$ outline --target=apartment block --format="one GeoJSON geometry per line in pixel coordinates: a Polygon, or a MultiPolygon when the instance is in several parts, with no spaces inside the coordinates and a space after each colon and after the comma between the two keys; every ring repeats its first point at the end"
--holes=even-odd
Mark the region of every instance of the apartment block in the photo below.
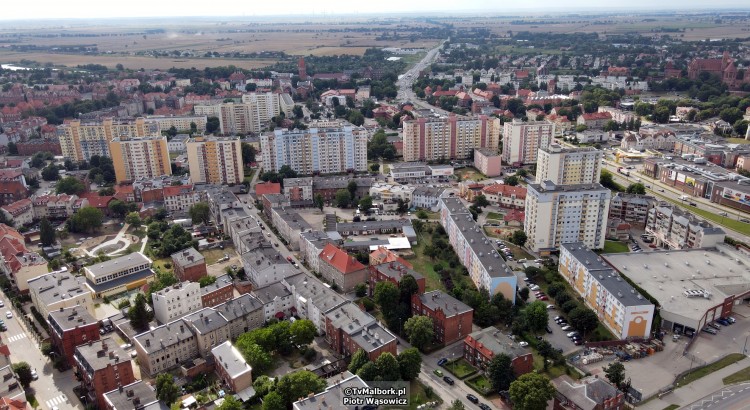
{"type": "Polygon", "coordinates": [[[172,127],[179,131],[186,131],[191,130],[193,124],[195,124],[197,132],[201,133],[205,132],[207,118],[205,115],[195,116],[168,116],[147,116],[145,120],[158,124],[160,132],[168,130],[172,127]]]}
{"type": "Polygon", "coordinates": [[[201,289],[199,284],[195,282],[181,282],[160,290],[152,294],[152,300],[154,316],[158,323],[162,324],[170,322],[182,317],[188,314],[202,309],[201,289]]]}
{"type": "Polygon", "coordinates": [[[133,343],[136,349],[138,361],[143,373],[151,377],[163,372],[169,371],[194,358],[198,357],[198,345],[196,336],[182,319],[155,328],[135,336],[133,343]]]}
{"type": "Polygon", "coordinates": [[[412,295],[411,307],[413,315],[420,315],[429,317],[433,321],[435,338],[437,342],[446,345],[452,344],[454,342],[463,339],[472,332],[473,309],[464,303],[441,291],[437,290],[425,293],[420,293],[412,295]]]}
{"type": "Polygon", "coordinates": [[[29,280],[28,284],[30,297],[33,304],[43,317],[47,317],[50,312],[56,311],[62,308],[81,308],[86,310],[90,315],[94,315],[93,295],[91,290],[87,285],[85,277],[81,276],[75,276],[66,270],[47,273],[29,280]]]}
{"type": "Polygon", "coordinates": [[[292,115],[293,101],[290,103],[291,98],[283,98],[280,94],[268,92],[269,93],[252,93],[242,95],[242,103],[225,103],[213,105],[198,105],[194,106],[195,115],[201,115],[220,118],[220,131],[222,135],[259,133],[267,127],[272,118],[279,115],[283,111],[288,118],[292,115]]]}
{"type": "Polygon", "coordinates": [[[171,255],[175,276],[181,281],[187,281],[196,282],[202,277],[208,275],[204,256],[192,247],[190,247],[171,255]]]}
{"type": "Polygon", "coordinates": [[[535,252],[547,254],[556,250],[562,243],[582,242],[592,249],[603,249],[607,228],[606,224],[611,196],[611,191],[597,183],[591,184],[557,185],[549,181],[545,181],[540,184],[529,184],[526,197],[524,229],[527,235],[527,246],[535,252]]]}
{"type": "Polygon", "coordinates": [[[213,348],[210,352],[214,358],[215,366],[215,371],[219,379],[229,390],[242,396],[244,394],[251,398],[250,392],[244,392],[252,387],[252,370],[238,349],[231,344],[230,340],[225,342],[213,348]]]}
{"type": "Polygon", "coordinates": [[[171,165],[167,144],[166,136],[151,136],[137,139],[132,139],[128,137],[115,137],[109,143],[109,149],[115,171],[117,183],[130,182],[139,179],[149,179],[172,174],[171,165]]]}
{"type": "Polygon", "coordinates": [[[516,120],[504,123],[503,136],[503,142],[502,159],[506,164],[518,165],[536,163],[538,156],[538,152],[540,148],[546,148],[553,141],[555,129],[555,124],[542,121],[523,122],[516,120]]]}
{"type": "Polygon", "coordinates": [[[99,330],[99,322],[85,308],[81,307],[62,308],[51,311],[47,317],[47,321],[50,326],[50,337],[52,345],[61,356],[67,361],[68,365],[72,365],[74,361],[75,348],[80,345],[93,341],[97,341],[100,337],[99,330]]]}
{"type": "Polygon", "coordinates": [[[193,137],[186,142],[188,163],[193,183],[229,185],[241,183],[244,178],[244,170],[242,162],[241,144],[239,138],[221,137],[193,137]]]}
{"type": "Polygon", "coordinates": [[[306,130],[276,130],[272,133],[264,134],[260,136],[264,169],[271,171],[277,171],[286,164],[298,173],[307,175],[316,174],[325,174],[367,171],[367,151],[368,133],[365,128],[348,125],[334,128],[310,128],[306,130]]]}
{"type": "Polygon", "coordinates": [[[500,120],[482,115],[477,118],[459,117],[452,115],[447,118],[421,118],[414,120],[403,121],[403,151],[404,161],[424,161],[446,159],[461,159],[468,158],[476,148],[498,149],[501,129],[500,120]]]}
{"type": "Polygon", "coordinates": [[[109,296],[121,293],[144,285],[149,282],[153,281],[154,272],[151,268],[151,260],[139,252],[117,257],[108,261],[83,268],[87,280],[87,284],[94,292],[99,297],[109,296]]]}
{"type": "Polygon", "coordinates": [[[474,152],[474,167],[487,177],[493,177],[500,176],[502,172],[501,168],[502,158],[497,149],[481,148],[477,148],[474,152]]]}
{"type": "Polygon", "coordinates": [[[63,219],[68,218],[74,214],[78,207],[88,206],[88,200],[84,199],[79,203],[79,196],[73,195],[59,194],[61,195],[44,195],[32,197],[34,217],[38,219],[45,217],[49,219],[63,219]]]}
{"type": "Polygon", "coordinates": [[[76,373],[80,379],[81,388],[84,392],[89,403],[95,403],[101,408],[105,407],[104,394],[118,388],[135,382],[135,378],[132,363],[129,354],[117,344],[114,338],[109,337],[96,341],[92,341],[77,347],[74,354],[76,369],[76,373]]]}
{"type": "Polygon", "coordinates": [[[601,175],[601,164],[604,152],[591,147],[571,148],[564,147],[555,143],[551,143],[546,147],[539,147],[536,169],[536,183],[538,184],[544,181],[551,181],[557,185],[586,184],[598,183],[601,175]]]}
{"type": "Polygon", "coordinates": [[[687,249],[710,248],[722,243],[726,235],[722,229],[714,226],[704,220],[699,219],[689,212],[681,210],[679,207],[663,203],[649,209],[645,230],[649,234],[654,235],[654,243],[659,247],[665,249],[687,249]]]}
{"type": "Polygon", "coordinates": [[[529,350],[522,347],[514,341],[510,341],[504,334],[494,327],[487,327],[487,328],[474,332],[467,336],[464,340],[464,346],[463,355],[464,359],[479,369],[486,370],[492,360],[496,355],[505,354],[511,358],[511,366],[516,377],[533,371],[533,358],[532,354],[529,350]]]}
{"type": "Polygon", "coordinates": [[[326,315],[326,340],[334,351],[344,356],[352,355],[360,349],[364,350],[370,360],[375,361],[382,353],[389,352],[396,357],[396,338],[372,316],[362,310],[354,303],[347,303],[332,311],[326,315]]]}
{"type": "Polygon", "coordinates": [[[631,337],[649,337],[655,309],[654,305],[646,299],[626,281],[621,278],[617,272],[598,255],[581,242],[564,243],[560,246],[559,265],[559,274],[568,281],[576,292],[583,298],[585,303],[596,313],[599,319],[617,338],[624,339],[631,337]]]}
{"type": "Polygon", "coordinates": [[[467,269],[470,278],[477,288],[486,288],[491,295],[501,293],[507,299],[515,303],[517,278],[490,242],[479,225],[475,222],[466,206],[457,198],[441,198],[440,220],[448,235],[450,244],[458,256],[460,261],[467,269]]]}
{"type": "Polygon", "coordinates": [[[281,282],[292,294],[294,307],[298,316],[310,320],[315,326],[319,334],[323,335],[326,331],[326,315],[341,306],[349,302],[345,297],[334,291],[327,285],[315,277],[304,273],[300,273],[283,279],[281,282]]]}
{"type": "Polygon", "coordinates": [[[230,338],[229,333],[230,328],[229,323],[218,311],[210,308],[205,308],[201,310],[185,316],[182,320],[190,327],[191,327],[197,343],[199,355],[204,358],[209,356],[211,349],[217,346],[230,338]]]}
{"type": "Polygon", "coordinates": [[[7,205],[0,207],[0,211],[5,215],[6,220],[12,221],[13,227],[18,228],[26,224],[30,224],[34,220],[33,204],[31,199],[26,198],[19,200],[7,205]]]}
{"type": "Polygon", "coordinates": [[[320,272],[323,278],[330,283],[337,286],[342,292],[347,293],[353,291],[356,285],[360,283],[365,283],[368,277],[368,272],[366,267],[355,258],[343,250],[332,244],[327,244],[319,256],[320,262],[320,272]]]}
{"type": "Polygon", "coordinates": [[[138,380],[130,384],[120,387],[104,394],[105,407],[101,408],[104,410],[118,410],[133,409],[156,410],[167,410],[168,408],[165,404],[157,399],[155,389],[147,382],[138,380]]]}
{"type": "Polygon", "coordinates": [[[28,282],[32,279],[44,274],[48,272],[47,267],[47,261],[42,256],[35,252],[30,251],[25,244],[24,236],[14,229],[4,224],[0,224],[0,273],[4,274],[17,289],[23,293],[27,292],[29,288],[28,282]]]}
{"type": "Polygon", "coordinates": [[[657,204],[656,198],[652,196],[621,193],[616,193],[612,198],[610,202],[609,215],[609,219],[619,219],[632,225],[636,225],[641,227],[645,226],[648,218],[649,210],[657,204]]]}
{"type": "Polygon", "coordinates": [[[110,118],[97,122],[83,123],[79,120],[71,120],[57,127],[57,133],[60,143],[63,157],[76,161],[89,161],[91,157],[95,155],[111,157],[109,149],[109,142],[114,138],[119,137],[140,138],[148,136],[158,136],[160,132],[159,125],[143,118],[138,118],[134,120],[115,120],[110,118]]]}
{"type": "Polygon", "coordinates": [[[300,233],[312,230],[312,226],[308,223],[296,212],[290,209],[280,208],[271,208],[272,223],[279,233],[279,234],[286,242],[291,250],[295,251],[300,250],[300,233]]]}
{"type": "Polygon", "coordinates": [[[288,178],[284,179],[283,193],[291,202],[302,201],[313,201],[313,179],[310,177],[303,177],[301,178],[288,178]]]}

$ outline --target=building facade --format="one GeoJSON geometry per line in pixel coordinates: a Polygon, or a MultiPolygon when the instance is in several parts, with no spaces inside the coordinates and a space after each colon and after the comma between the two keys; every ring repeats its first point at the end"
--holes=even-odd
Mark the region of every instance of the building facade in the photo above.
{"type": "Polygon", "coordinates": [[[204,256],[192,247],[190,247],[171,255],[175,274],[180,281],[187,281],[196,282],[202,277],[208,274],[204,256]]]}
{"type": "Polygon", "coordinates": [[[152,294],[152,300],[154,316],[158,323],[163,324],[173,321],[188,314],[202,309],[201,289],[199,284],[195,282],[181,282],[171,286],[160,290],[152,294]]]}
{"type": "Polygon", "coordinates": [[[158,136],[160,132],[159,125],[144,118],[138,118],[134,120],[115,120],[110,118],[97,122],[83,123],[79,120],[70,120],[57,128],[57,134],[59,139],[63,157],[76,161],[89,161],[92,156],[96,155],[110,157],[109,142],[116,137],[142,138],[148,136],[158,136]]]}
{"type": "Polygon", "coordinates": [[[682,211],[679,207],[666,204],[660,204],[648,210],[648,215],[645,229],[646,233],[654,236],[654,243],[659,247],[666,249],[684,249],[709,248],[724,242],[725,232],[720,228],[712,225],[706,221],[698,219],[688,212],[682,211]]]}
{"type": "Polygon", "coordinates": [[[149,179],[172,174],[171,167],[166,136],[154,136],[135,139],[124,137],[115,137],[109,143],[109,149],[114,166],[117,183],[128,182],[144,178],[149,179]]]}
{"type": "Polygon", "coordinates": [[[463,339],[472,332],[473,309],[464,303],[441,291],[437,290],[425,293],[412,295],[411,307],[413,315],[420,315],[429,317],[433,321],[435,338],[436,341],[447,346],[452,343],[463,339]]]}
{"type": "Polygon", "coordinates": [[[497,151],[499,144],[501,127],[499,118],[492,118],[482,115],[477,118],[460,118],[453,115],[447,118],[421,118],[414,120],[403,121],[403,153],[404,161],[424,161],[444,159],[460,159],[469,158],[476,148],[486,148],[497,151]]]}
{"type": "Polygon", "coordinates": [[[502,173],[501,162],[502,164],[502,156],[497,151],[497,149],[481,148],[476,148],[474,154],[474,167],[487,177],[493,177],[500,176],[502,173]]]}
{"type": "Polygon", "coordinates": [[[511,366],[516,377],[533,371],[533,357],[530,351],[524,349],[514,341],[508,341],[507,336],[503,335],[496,327],[488,327],[472,333],[464,338],[464,346],[463,355],[464,359],[479,369],[486,370],[492,360],[496,355],[503,354],[508,355],[511,359],[511,366]]]}
{"type": "Polygon", "coordinates": [[[346,293],[353,291],[356,285],[361,283],[365,283],[368,277],[368,271],[366,267],[355,258],[333,244],[327,244],[323,249],[319,256],[320,261],[319,263],[321,275],[330,283],[337,286],[342,291],[346,293]]]}
{"type": "Polygon", "coordinates": [[[188,162],[191,176],[191,180],[195,183],[230,185],[242,183],[244,176],[244,168],[242,162],[241,144],[239,138],[221,137],[193,137],[186,142],[188,162]]]}
{"type": "Polygon", "coordinates": [[[525,122],[515,121],[505,123],[503,130],[503,142],[502,159],[505,163],[516,165],[536,163],[539,149],[548,147],[553,141],[555,129],[555,124],[542,121],[525,122]]]}
{"type": "Polygon", "coordinates": [[[90,403],[95,403],[101,408],[105,408],[104,394],[118,388],[135,382],[135,377],[131,360],[129,354],[116,343],[113,337],[103,339],[78,346],[74,355],[76,367],[76,372],[81,381],[81,387],[90,403]]]}
{"type": "Polygon", "coordinates": [[[61,356],[66,360],[68,365],[72,365],[74,362],[75,347],[92,341],[96,341],[100,338],[98,321],[83,307],[73,307],[71,308],[62,308],[51,311],[47,317],[47,321],[50,326],[50,336],[52,345],[61,356]]]}
{"type": "Polygon", "coordinates": [[[554,143],[539,149],[536,168],[535,181],[538,184],[544,181],[552,181],[555,185],[588,184],[599,183],[603,152],[590,147],[578,148],[566,148],[554,143]]]}

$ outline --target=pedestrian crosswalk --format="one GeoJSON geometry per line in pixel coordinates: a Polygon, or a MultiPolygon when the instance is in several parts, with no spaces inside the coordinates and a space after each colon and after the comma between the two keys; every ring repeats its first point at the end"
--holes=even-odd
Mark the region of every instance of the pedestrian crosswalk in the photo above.
{"type": "Polygon", "coordinates": [[[15,335],[8,338],[8,342],[13,342],[21,340],[26,338],[27,337],[25,333],[23,333],[21,334],[15,335]]]}
{"type": "Polygon", "coordinates": [[[55,406],[62,408],[60,405],[64,403],[67,403],[68,401],[67,397],[63,394],[60,395],[55,397],[45,402],[47,406],[48,409],[52,409],[55,406]]]}

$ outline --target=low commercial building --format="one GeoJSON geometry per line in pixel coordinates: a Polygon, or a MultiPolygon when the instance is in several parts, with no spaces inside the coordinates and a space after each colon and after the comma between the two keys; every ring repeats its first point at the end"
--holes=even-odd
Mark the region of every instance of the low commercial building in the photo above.
{"type": "Polygon", "coordinates": [[[621,275],[627,277],[652,297],[658,301],[662,329],[680,334],[691,335],[718,318],[730,316],[736,307],[743,303],[750,296],[748,267],[750,267],[750,258],[744,250],[719,243],[715,248],[674,250],[655,252],[609,254],[601,255],[604,260],[621,275]]]}
{"type": "Polygon", "coordinates": [[[344,356],[354,355],[360,348],[366,353],[370,361],[375,361],[382,353],[389,352],[396,357],[396,337],[378,323],[374,317],[360,309],[356,304],[347,303],[332,311],[326,315],[326,340],[335,352],[344,356]]]}
{"type": "Polygon", "coordinates": [[[683,210],[676,206],[664,203],[656,206],[649,210],[645,229],[646,233],[653,235],[655,244],[665,249],[675,249],[708,248],[724,242],[725,233],[722,229],[696,217],[691,213],[683,210]]]}
{"type": "Polygon", "coordinates": [[[391,183],[377,182],[370,187],[369,195],[375,200],[381,200],[384,202],[397,202],[399,199],[405,202],[412,202],[412,194],[416,187],[409,185],[403,185],[395,183],[391,183]]]}
{"type": "Polygon", "coordinates": [[[434,332],[436,341],[447,346],[454,342],[465,338],[472,331],[473,309],[464,303],[441,291],[437,290],[422,294],[420,293],[412,295],[411,307],[412,305],[412,314],[426,316],[432,319],[434,326],[434,332]]]}
{"type": "Polygon", "coordinates": [[[158,323],[162,324],[167,323],[182,317],[188,314],[202,309],[201,290],[200,285],[195,282],[181,282],[160,290],[152,294],[152,301],[154,316],[158,323]]]}
{"type": "Polygon", "coordinates": [[[497,150],[485,148],[480,148],[474,150],[474,167],[487,177],[494,177],[502,175],[502,170],[501,166],[502,158],[500,154],[497,150]]]}
{"type": "Polygon", "coordinates": [[[219,380],[228,388],[230,392],[236,393],[243,401],[248,399],[254,395],[252,388],[252,370],[241,353],[234,347],[230,341],[225,342],[213,348],[211,353],[214,358],[215,366],[215,371],[219,380]]]}
{"type": "Polygon", "coordinates": [[[151,260],[138,251],[134,253],[118,257],[111,260],[84,268],[84,272],[88,282],[88,286],[93,290],[97,297],[102,297],[114,295],[142,286],[147,283],[153,281],[154,277],[154,272],[151,268],[151,260]]]}
{"type": "Polygon", "coordinates": [[[320,263],[320,273],[326,281],[338,287],[342,292],[347,293],[353,291],[356,285],[360,283],[365,283],[368,276],[367,268],[355,258],[333,244],[327,244],[319,255],[320,263]]]}
{"type": "Polygon", "coordinates": [[[141,380],[138,380],[130,384],[125,385],[104,394],[104,410],[129,410],[133,409],[154,410],[169,410],[169,406],[157,399],[155,390],[148,383],[141,380]]]}
{"type": "Polygon", "coordinates": [[[202,307],[213,307],[226,302],[232,299],[234,288],[232,279],[230,275],[226,274],[216,278],[216,279],[213,283],[200,288],[200,298],[202,307]]]}
{"type": "Polygon", "coordinates": [[[90,315],[94,315],[93,295],[83,276],[75,276],[67,271],[57,271],[39,276],[29,281],[29,293],[32,302],[43,317],[47,317],[50,312],[58,310],[61,308],[70,308],[79,307],[85,309],[90,315]]]}
{"type": "Polygon", "coordinates": [[[135,378],[130,355],[116,343],[113,338],[108,337],[95,342],[91,342],[78,346],[75,351],[76,373],[80,379],[82,388],[89,403],[95,403],[101,408],[105,408],[104,394],[118,388],[135,382],[135,378]]]}
{"type": "Polygon", "coordinates": [[[523,348],[516,342],[508,339],[507,336],[494,327],[489,327],[469,334],[464,340],[463,358],[476,367],[482,370],[486,370],[492,360],[496,355],[503,354],[508,355],[511,359],[511,366],[516,377],[533,371],[533,357],[531,351],[523,348]]]}
{"type": "Polygon", "coordinates": [[[207,270],[204,256],[192,247],[190,247],[171,255],[175,276],[181,281],[189,281],[196,282],[202,277],[207,275],[207,270]]]}
{"type": "Polygon", "coordinates": [[[398,182],[419,179],[426,179],[428,169],[425,162],[404,162],[402,163],[395,163],[390,165],[390,176],[393,180],[398,182]]]}
{"type": "Polygon", "coordinates": [[[398,220],[389,220],[369,221],[336,223],[336,231],[343,236],[358,235],[367,235],[390,234],[404,232],[405,227],[411,228],[411,221],[407,219],[402,219],[398,220]]]}
{"type": "Polygon", "coordinates": [[[50,312],[47,318],[50,328],[50,336],[52,345],[61,356],[66,360],[68,365],[72,365],[74,362],[75,347],[92,341],[96,341],[100,338],[98,321],[84,307],[72,307],[70,308],[62,308],[50,312]]]}
{"type": "Polygon", "coordinates": [[[576,292],[582,297],[586,305],[596,313],[600,321],[619,339],[625,339],[633,337],[650,337],[655,306],[643,296],[595,253],[589,249],[581,242],[564,244],[560,246],[559,267],[559,274],[568,281],[576,292]]]}
{"type": "Polygon", "coordinates": [[[626,408],[625,394],[609,383],[601,378],[591,376],[581,380],[575,380],[564,374],[563,376],[553,381],[556,391],[553,405],[555,410],[574,409],[599,410],[621,410],[626,408]]]}

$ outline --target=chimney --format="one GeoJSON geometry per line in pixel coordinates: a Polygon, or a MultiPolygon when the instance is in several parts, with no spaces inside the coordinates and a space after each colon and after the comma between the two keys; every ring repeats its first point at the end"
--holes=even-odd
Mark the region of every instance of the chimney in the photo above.
{"type": "Polygon", "coordinates": [[[118,388],[118,390],[121,394],[123,391],[124,390],[122,385],[121,384],[118,388]]]}
{"type": "Polygon", "coordinates": [[[150,339],[146,339],[146,347],[150,347],[150,339]]]}

